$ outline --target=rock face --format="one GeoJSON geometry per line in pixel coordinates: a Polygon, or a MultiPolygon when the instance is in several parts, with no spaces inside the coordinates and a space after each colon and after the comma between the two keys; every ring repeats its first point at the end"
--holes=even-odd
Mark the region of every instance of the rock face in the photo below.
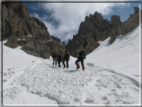
{"type": "Polygon", "coordinates": [[[7,39],[8,39],[7,43],[4,44],[12,48],[16,48],[18,45],[22,46],[22,49],[26,52],[33,55],[45,58],[49,58],[50,54],[55,52],[58,53],[63,53],[63,52],[65,49],[65,45],[60,43],[61,41],[61,40],[55,37],[51,36],[50,35],[45,24],[40,21],[39,19],[32,17],[30,17],[27,7],[21,2],[20,1],[15,3],[14,2],[6,1],[2,3],[2,14],[3,18],[2,22],[3,26],[2,40],[7,39]]]}
{"type": "Polygon", "coordinates": [[[73,39],[68,41],[66,48],[69,50],[70,50],[72,56],[76,57],[77,55],[77,50],[84,50],[86,54],[88,54],[98,47],[99,45],[98,41],[103,40],[104,40],[109,37],[110,37],[109,43],[111,44],[115,41],[116,37],[117,36],[121,34],[125,35],[127,33],[131,31],[139,25],[139,9],[138,7],[134,7],[135,12],[134,15],[130,15],[129,19],[123,23],[121,21],[119,16],[115,15],[111,17],[111,21],[106,20],[106,19],[104,20],[101,14],[97,12],[95,12],[93,16],[92,13],[89,17],[87,16],[85,17],[85,21],[80,24],[78,32],[76,35],[73,35],[73,39]]]}
{"type": "Polygon", "coordinates": [[[121,34],[125,35],[127,33],[131,31],[139,25],[139,9],[138,7],[134,7],[135,12],[132,16],[131,14],[128,20],[122,23],[119,16],[115,15],[111,17],[111,21],[105,20],[107,19],[104,20],[101,14],[97,12],[96,11],[93,15],[87,16],[85,17],[85,21],[80,23],[79,29],[77,34],[73,35],[73,39],[68,41],[67,45],[67,47],[65,43],[61,43],[61,40],[55,37],[50,35],[46,26],[39,19],[32,17],[30,17],[27,7],[23,4],[20,1],[15,3],[11,2],[11,0],[8,0],[2,3],[2,17],[3,15],[2,22],[2,40],[7,39],[8,39],[7,43],[4,44],[12,48],[16,48],[18,45],[22,46],[22,49],[26,52],[33,55],[40,57],[47,58],[53,53],[58,53],[62,54],[66,47],[70,52],[72,56],[76,57],[77,53],[76,55],[77,50],[84,50],[86,54],[88,54],[98,47],[99,45],[98,41],[103,40],[104,40],[109,37],[110,37],[110,44],[112,44],[115,40],[117,35],[121,34]]]}

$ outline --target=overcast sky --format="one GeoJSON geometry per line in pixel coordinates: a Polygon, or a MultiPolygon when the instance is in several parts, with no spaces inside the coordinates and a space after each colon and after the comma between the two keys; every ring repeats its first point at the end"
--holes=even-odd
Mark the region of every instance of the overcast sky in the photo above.
{"type": "MultiPolygon", "coordinates": [[[[139,7],[139,4],[141,3],[112,3],[114,2],[110,3],[58,3],[34,2],[30,3],[28,2],[26,3],[22,2],[26,5],[31,16],[35,17],[42,21],[46,26],[47,27],[50,34],[51,35],[58,37],[63,42],[68,42],[68,39],[72,39],[73,35],[77,34],[79,27],[80,23],[83,21],[84,21],[86,15],[89,16],[90,14],[94,14],[96,11],[102,14],[103,18],[106,19],[110,20],[112,15],[119,15],[122,22],[127,20],[129,18],[130,14],[134,14],[134,10],[133,7],[139,7]]],[[[118,0],[120,1],[122,0],[118,0]]],[[[136,0],[132,0],[134,1],[136,0]]]]}

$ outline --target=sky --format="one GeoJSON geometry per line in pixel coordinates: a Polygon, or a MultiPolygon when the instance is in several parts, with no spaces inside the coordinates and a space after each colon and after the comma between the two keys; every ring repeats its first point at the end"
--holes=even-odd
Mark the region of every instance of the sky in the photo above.
{"type": "MultiPolygon", "coordinates": [[[[68,41],[68,40],[73,38],[73,35],[76,35],[78,32],[81,21],[82,23],[85,19],[85,16],[89,16],[91,14],[93,15],[96,11],[102,14],[103,18],[106,19],[111,20],[111,16],[114,15],[119,15],[122,22],[126,21],[129,18],[130,14],[134,14],[134,10],[133,7],[139,7],[139,5],[140,3],[133,2],[129,3],[131,2],[124,3],[124,1],[118,3],[114,2],[109,3],[105,2],[99,3],[76,3],[70,2],[72,3],[63,2],[65,3],[60,3],[52,2],[54,3],[44,2],[34,2],[31,0],[33,2],[25,2],[25,0],[21,1],[26,5],[30,14],[30,16],[35,17],[42,21],[46,26],[47,27],[50,34],[52,36],[58,37],[63,42],[67,43],[68,41]]],[[[132,0],[134,1],[136,0],[132,0]]]]}

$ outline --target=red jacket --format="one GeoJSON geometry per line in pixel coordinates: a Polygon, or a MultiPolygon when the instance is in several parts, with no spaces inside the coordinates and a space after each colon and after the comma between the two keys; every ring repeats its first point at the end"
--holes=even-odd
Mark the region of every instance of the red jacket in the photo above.
{"type": "Polygon", "coordinates": [[[56,58],[57,60],[57,55],[52,55],[51,54],[52,58],[56,58]]]}

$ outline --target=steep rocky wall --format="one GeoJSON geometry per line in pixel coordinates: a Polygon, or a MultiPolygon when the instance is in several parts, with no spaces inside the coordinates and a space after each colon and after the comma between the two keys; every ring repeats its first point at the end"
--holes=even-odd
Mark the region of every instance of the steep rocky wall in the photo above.
{"type": "MultiPolygon", "coordinates": [[[[61,40],[53,36],[50,36],[46,26],[39,19],[32,17],[30,17],[27,7],[19,0],[19,2],[10,2],[12,0],[7,0],[8,2],[2,2],[2,17],[3,15],[2,22],[2,29],[3,31],[2,36],[2,40],[7,39],[8,39],[8,41],[5,45],[10,46],[8,47],[14,48],[20,45],[24,51],[30,54],[45,58],[49,58],[50,54],[55,52],[58,53],[62,54],[65,49],[65,45],[64,43],[60,44],[61,40]]],[[[123,23],[121,21],[119,16],[115,15],[111,17],[111,21],[104,19],[100,13],[96,12],[92,15],[88,16],[85,17],[85,21],[80,24],[78,32],[76,35],[73,35],[73,39],[69,41],[66,47],[70,51],[72,56],[76,57],[76,51],[81,49],[85,50],[86,54],[88,54],[98,47],[99,45],[98,41],[103,40],[104,40],[109,37],[110,37],[110,44],[114,42],[116,38],[119,34],[125,34],[131,31],[139,25],[139,9],[138,7],[134,7],[135,13],[132,15],[130,15],[129,19],[123,23]]]]}
{"type": "Polygon", "coordinates": [[[32,17],[30,17],[27,7],[23,3],[19,1],[19,2],[4,1],[3,3],[2,1],[2,14],[3,18],[2,23],[3,31],[2,36],[2,40],[8,39],[7,43],[4,44],[12,48],[16,48],[18,45],[22,46],[22,49],[26,52],[33,55],[45,58],[49,58],[50,55],[55,52],[62,54],[65,49],[65,45],[61,44],[60,41],[61,43],[60,39],[53,37],[51,37],[44,23],[42,23],[39,19],[32,17]],[[59,45],[54,45],[57,44],[59,45]]]}
{"type": "Polygon", "coordinates": [[[130,15],[129,19],[123,23],[121,21],[119,16],[115,15],[111,17],[111,21],[104,19],[103,18],[101,14],[97,12],[95,12],[93,16],[92,13],[89,17],[87,16],[85,17],[85,21],[80,24],[78,32],[76,35],[73,35],[73,39],[68,41],[68,43],[66,47],[69,51],[70,50],[72,56],[76,57],[77,55],[77,50],[82,50],[82,49],[88,54],[98,47],[99,45],[98,41],[103,40],[104,40],[109,37],[110,37],[110,39],[109,41],[111,45],[115,40],[117,35],[122,34],[124,35],[129,32],[136,28],[139,24],[139,9],[138,7],[134,7],[135,12],[134,15],[130,15]]]}

